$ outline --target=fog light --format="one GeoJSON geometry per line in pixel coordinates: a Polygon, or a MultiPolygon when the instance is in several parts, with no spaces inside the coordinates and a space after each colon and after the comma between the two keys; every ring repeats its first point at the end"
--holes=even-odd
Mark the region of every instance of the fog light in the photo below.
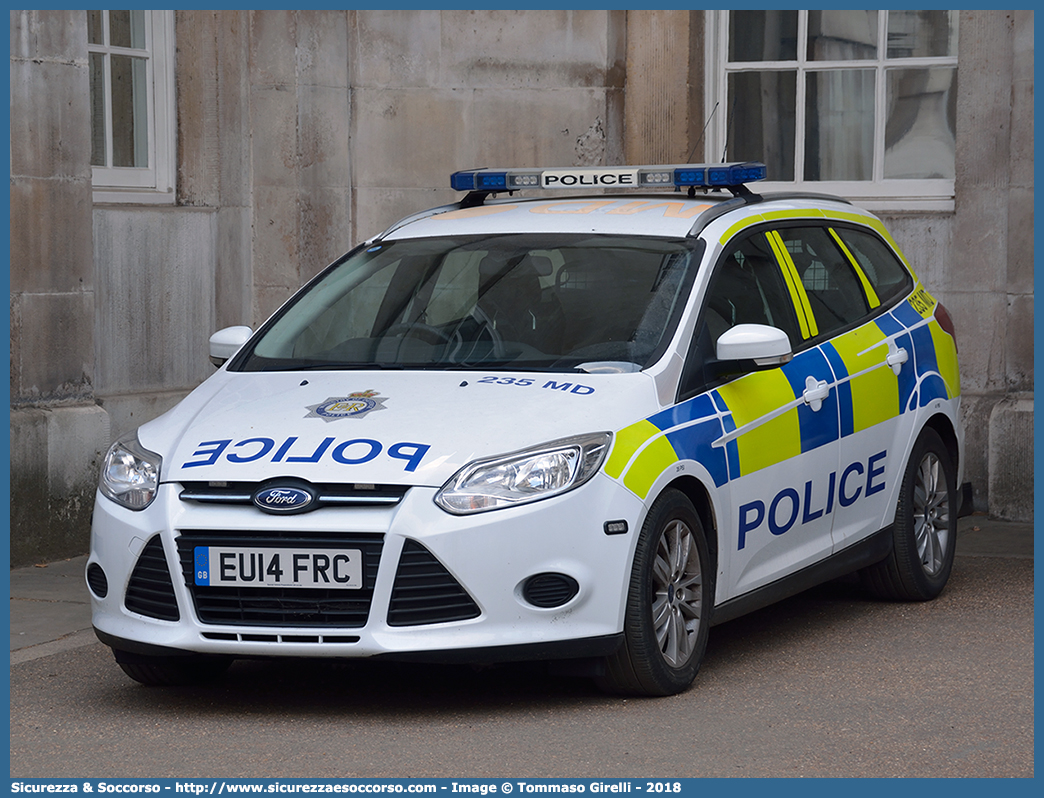
{"type": "Polygon", "coordinates": [[[97,563],[93,563],[88,566],[86,574],[86,579],[88,586],[93,594],[102,599],[107,596],[108,588],[106,575],[101,567],[97,563]]]}
{"type": "Polygon", "coordinates": [[[553,573],[543,573],[529,577],[524,583],[522,589],[522,596],[527,603],[540,608],[552,608],[564,605],[577,595],[579,591],[579,584],[575,579],[565,574],[553,573]]]}

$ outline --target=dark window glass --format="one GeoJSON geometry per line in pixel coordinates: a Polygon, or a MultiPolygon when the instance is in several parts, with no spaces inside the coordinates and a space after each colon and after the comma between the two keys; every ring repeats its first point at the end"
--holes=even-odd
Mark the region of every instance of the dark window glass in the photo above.
{"type": "Polygon", "coordinates": [[[715,368],[717,339],[732,326],[743,323],[755,323],[773,326],[786,331],[792,347],[802,343],[802,338],[788,290],[765,233],[755,233],[730,246],[719,262],[710,284],[699,324],[687,357],[679,389],[679,401],[689,398],[709,388],[735,378],[736,374],[722,374],[715,368]]]}
{"type": "Polygon", "coordinates": [[[754,323],[778,327],[786,332],[793,346],[802,340],[788,291],[765,234],[759,233],[745,239],[736,246],[730,248],[720,263],[709,290],[704,313],[705,323],[714,342],[727,329],[737,324],[754,323]]]}
{"type": "Polygon", "coordinates": [[[832,61],[865,59],[876,60],[878,47],[878,10],[809,10],[808,17],[807,56],[809,60],[832,61]]]}
{"type": "Polygon", "coordinates": [[[808,297],[821,336],[855,322],[867,315],[869,307],[857,274],[830,236],[827,229],[819,227],[804,228],[783,228],[779,232],[808,297]]]}
{"type": "Polygon", "coordinates": [[[796,71],[751,71],[728,74],[727,138],[727,158],[734,161],[760,161],[766,164],[768,175],[774,180],[790,181],[795,179],[796,71]]]}
{"type": "Polygon", "coordinates": [[[703,244],[649,238],[590,235],[528,234],[410,239],[385,242],[351,254],[329,270],[277,316],[252,350],[241,358],[243,370],[341,369],[383,367],[444,369],[503,366],[534,370],[627,372],[648,366],[662,353],[676,325],[700,259],[703,244]]]}
{"type": "Polygon", "coordinates": [[[957,11],[935,10],[894,10],[888,12],[888,39],[887,58],[942,57],[956,55],[958,39],[957,11]]]}
{"type": "Polygon", "coordinates": [[[875,290],[883,306],[910,287],[911,279],[901,262],[889,246],[874,235],[868,232],[846,228],[835,228],[835,231],[858,262],[868,280],[875,290]]]}
{"type": "Polygon", "coordinates": [[[798,16],[797,11],[773,10],[764,11],[750,10],[730,11],[729,30],[729,60],[747,62],[772,61],[794,61],[797,57],[797,30],[798,16]]]}

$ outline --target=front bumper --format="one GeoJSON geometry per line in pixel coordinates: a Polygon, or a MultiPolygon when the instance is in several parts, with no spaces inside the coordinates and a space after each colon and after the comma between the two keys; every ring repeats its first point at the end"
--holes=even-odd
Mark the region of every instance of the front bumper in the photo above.
{"type": "Polygon", "coordinates": [[[565,495],[520,507],[466,516],[450,516],[433,503],[435,488],[410,488],[399,504],[390,507],[326,508],[295,516],[275,516],[245,505],[205,505],[180,499],[181,485],[164,483],[150,508],[133,513],[100,496],[96,500],[88,571],[94,626],[101,640],[114,648],[139,654],[208,653],[236,656],[387,657],[436,661],[491,661],[598,656],[612,651],[619,643],[634,545],[644,510],[641,501],[602,474],[565,495]],[[191,559],[194,546],[231,542],[244,546],[349,545],[364,551],[364,583],[362,589],[319,592],[303,589],[201,588],[194,584],[191,559]],[[524,588],[532,576],[552,574],[563,584],[575,579],[576,593],[556,606],[536,606],[524,588]],[[627,534],[605,534],[606,521],[627,521],[627,534]]]}

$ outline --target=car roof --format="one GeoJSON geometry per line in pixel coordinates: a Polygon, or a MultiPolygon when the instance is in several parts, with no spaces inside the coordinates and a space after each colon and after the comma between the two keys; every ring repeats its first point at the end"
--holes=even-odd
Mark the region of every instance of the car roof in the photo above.
{"type": "Polygon", "coordinates": [[[561,233],[660,237],[679,239],[696,235],[713,221],[727,218],[730,224],[783,211],[793,216],[823,217],[822,208],[873,219],[873,215],[853,207],[842,198],[807,194],[744,194],[734,197],[717,191],[690,197],[681,192],[665,193],[594,194],[566,197],[510,197],[494,199],[471,205],[465,202],[435,208],[401,220],[378,237],[382,240],[470,235],[489,235],[531,233],[561,233]]]}
{"type": "Polygon", "coordinates": [[[591,233],[683,238],[689,233],[699,215],[723,202],[727,196],[688,198],[684,195],[603,195],[570,197],[499,198],[473,207],[447,206],[400,224],[382,238],[424,237],[462,235],[484,235],[533,232],[556,233],[591,233]]]}

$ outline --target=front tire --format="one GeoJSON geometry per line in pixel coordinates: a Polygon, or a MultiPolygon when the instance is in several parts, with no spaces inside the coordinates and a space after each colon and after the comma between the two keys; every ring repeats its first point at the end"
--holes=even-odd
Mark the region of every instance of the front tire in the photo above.
{"type": "Polygon", "coordinates": [[[893,550],[886,559],[863,570],[862,579],[871,592],[881,598],[905,601],[924,601],[936,598],[945,587],[952,569],[956,545],[957,496],[955,471],[948,451],[939,434],[927,427],[916,441],[901,484],[893,531],[893,550]]]}
{"type": "Polygon", "coordinates": [[[706,649],[713,598],[714,572],[702,523],[690,500],[678,490],[669,489],[654,502],[639,536],[630,582],[624,622],[624,642],[619,651],[607,658],[605,675],[598,679],[599,686],[608,692],[650,696],[672,695],[687,689],[694,680],[706,649]]]}

